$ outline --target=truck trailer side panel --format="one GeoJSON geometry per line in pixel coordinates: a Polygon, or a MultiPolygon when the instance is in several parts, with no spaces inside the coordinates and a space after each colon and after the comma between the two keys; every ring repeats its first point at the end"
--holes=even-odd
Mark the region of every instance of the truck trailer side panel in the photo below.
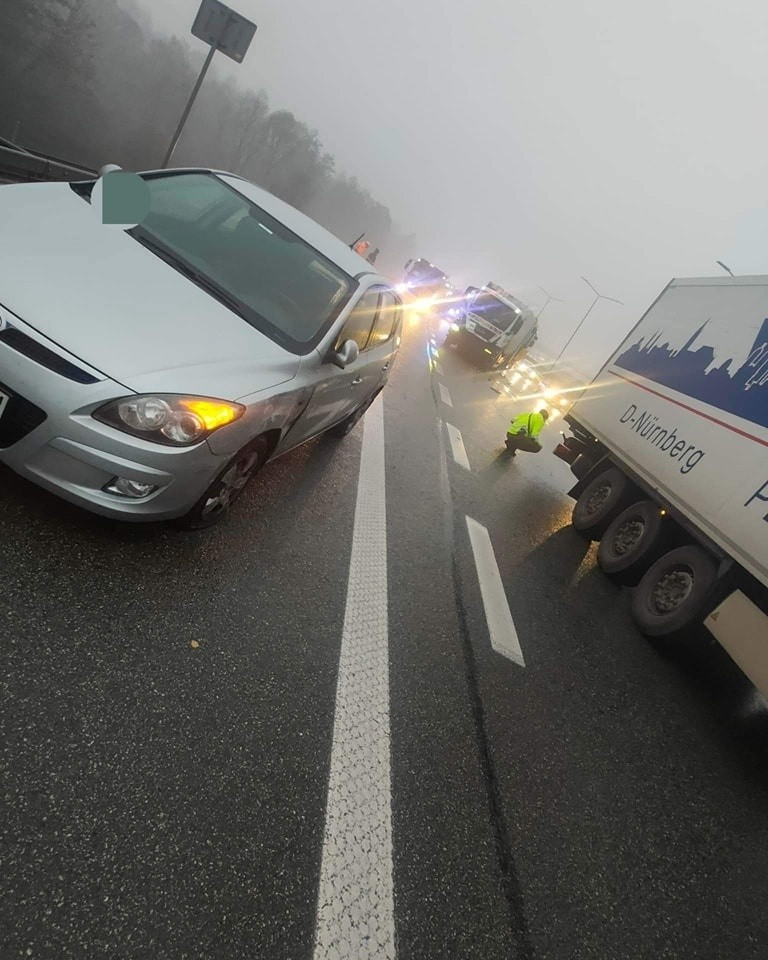
{"type": "Polygon", "coordinates": [[[689,517],[700,530],[760,581],[768,585],[768,278],[762,277],[673,280],[629,334],[573,408],[571,416],[626,462],[661,498],[689,517]]]}

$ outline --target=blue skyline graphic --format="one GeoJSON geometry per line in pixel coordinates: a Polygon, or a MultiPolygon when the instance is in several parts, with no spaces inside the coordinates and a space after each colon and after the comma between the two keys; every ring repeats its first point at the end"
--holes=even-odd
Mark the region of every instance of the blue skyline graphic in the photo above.
{"type": "Polygon", "coordinates": [[[705,343],[696,346],[710,321],[706,320],[680,349],[672,348],[668,341],[660,342],[664,336],[663,331],[657,331],[646,341],[643,336],[615,359],[614,365],[619,367],[764,427],[768,427],[768,317],[763,322],[746,359],[735,371],[730,370],[735,358],[728,359],[715,366],[715,350],[705,343]]]}

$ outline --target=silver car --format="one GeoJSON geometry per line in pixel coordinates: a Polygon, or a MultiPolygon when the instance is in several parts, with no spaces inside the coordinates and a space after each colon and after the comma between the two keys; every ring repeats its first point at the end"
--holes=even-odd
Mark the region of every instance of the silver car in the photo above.
{"type": "Polygon", "coordinates": [[[330,429],[339,436],[349,432],[386,383],[400,341],[401,303],[384,277],[338,239],[300,212],[244,179],[224,172],[198,169],[142,173],[150,193],[150,213],[137,227],[125,230],[103,225],[90,200],[96,182],[9,185],[0,188],[0,461],[41,486],[95,513],[130,520],[178,519],[184,527],[206,526],[221,518],[264,462],[330,429]]]}

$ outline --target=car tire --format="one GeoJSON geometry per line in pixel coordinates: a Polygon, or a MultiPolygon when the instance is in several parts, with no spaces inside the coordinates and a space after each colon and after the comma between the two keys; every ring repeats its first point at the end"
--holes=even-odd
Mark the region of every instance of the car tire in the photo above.
{"type": "Polygon", "coordinates": [[[631,501],[638,491],[623,472],[616,468],[610,468],[602,472],[587,485],[578,498],[573,510],[572,523],[575,530],[587,540],[599,540],[612,521],[631,501]]]}
{"type": "Polygon", "coordinates": [[[228,514],[232,505],[242,494],[249,481],[255,476],[267,460],[269,449],[266,437],[258,437],[244,447],[222,468],[201,497],[188,513],[173,522],[176,526],[184,530],[205,529],[223,520],[228,514]]]}
{"type": "Polygon", "coordinates": [[[656,503],[649,499],[631,505],[620,513],[610,524],[601,538],[597,553],[597,561],[604,573],[623,584],[635,585],[663,551],[669,531],[669,526],[656,503]]]}
{"type": "Polygon", "coordinates": [[[378,394],[377,392],[365,401],[350,415],[327,431],[329,435],[338,439],[342,439],[348,435],[362,418],[367,410],[371,405],[378,394]]]}
{"type": "Polygon", "coordinates": [[[652,638],[672,640],[691,625],[703,619],[717,575],[717,566],[712,556],[699,545],[687,545],[670,551],[657,560],[643,576],[635,591],[632,604],[632,616],[641,633],[652,638]]]}

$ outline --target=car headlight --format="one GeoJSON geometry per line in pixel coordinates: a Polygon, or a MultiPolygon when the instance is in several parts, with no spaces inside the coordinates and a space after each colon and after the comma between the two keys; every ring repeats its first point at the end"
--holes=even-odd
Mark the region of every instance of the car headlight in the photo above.
{"type": "Polygon", "coordinates": [[[208,398],[177,395],[160,394],[131,396],[112,401],[93,412],[94,418],[127,433],[158,443],[174,446],[186,446],[198,443],[218,429],[236,420],[243,415],[245,408],[242,404],[208,398]]]}

